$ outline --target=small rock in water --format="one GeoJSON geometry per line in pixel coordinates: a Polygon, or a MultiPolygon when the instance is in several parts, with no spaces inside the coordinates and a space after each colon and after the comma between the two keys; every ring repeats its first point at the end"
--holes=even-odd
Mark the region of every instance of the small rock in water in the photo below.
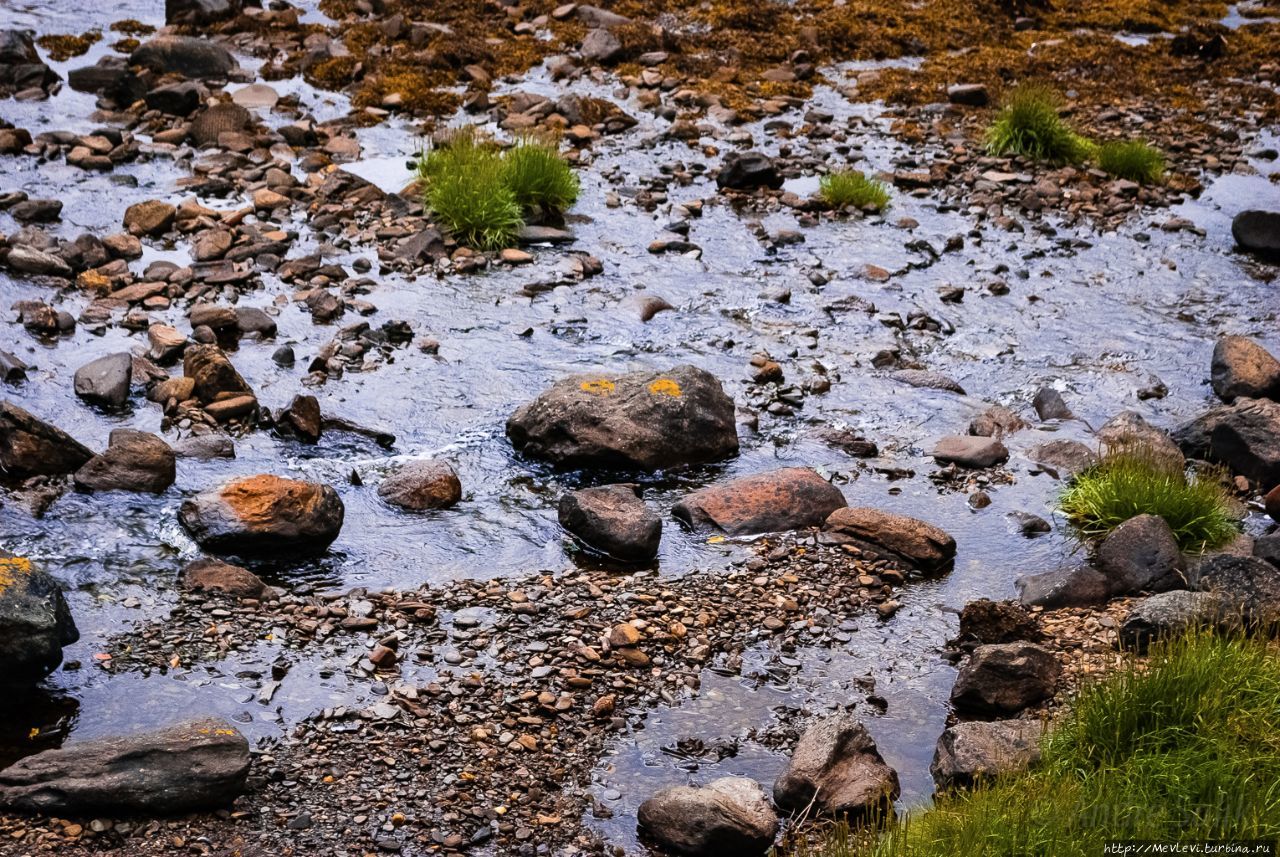
{"type": "Polygon", "coordinates": [[[314,553],[323,552],[339,533],[344,518],[344,506],[334,489],[324,484],[286,479],[271,475],[257,475],[236,480],[219,489],[203,492],[185,501],[181,506],[179,520],[197,542],[207,549],[248,554],[276,553],[283,551],[314,553]]]}
{"type": "Polygon", "coordinates": [[[180,573],[180,581],[185,588],[198,591],[219,591],[236,597],[247,598],[257,598],[263,595],[266,587],[262,580],[252,573],[242,567],[211,559],[203,559],[187,564],[180,573]]]}
{"type": "Polygon", "coordinates": [[[942,438],[937,444],[933,452],[934,459],[941,463],[954,463],[965,467],[981,469],[994,466],[1007,461],[1009,454],[1007,448],[997,439],[988,437],[955,435],[942,438]]]}
{"type": "Polygon", "coordinates": [[[712,781],[703,787],[679,786],[664,789],[641,804],[637,816],[641,831],[663,847],[690,857],[722,857],[726,855],[761,857],[772,848],[779,826],[778,818],[763,791],[755,781],[737,777],[726,777],[712,781]]]}
{"type": "Polygon", "coordinates": [[[73,381],[75,394],[88,403],[113,408],[119,408],[127,401],[131,382],[133,359],[129,353],[123,352],[102,357],[92,361],[76,370],[73,381]]]}
{"type": "Polygon", "coordinates": [[[423,460],[406,463],[383,481],[378,490],[379,497],[391,504],[408,510],[419,511],[448,508],[456,504],[462,497],[462,487],[456,472],[449,463],[441,460],[423,460]]]}
{"type": "Polygon", "coordinates": [[[1239,397],[1280,400],[1280,362],[1262,346],[1247,337],[1239,336],[1226,336],[1219,340],[1214,348],[1211,367],[1211,379],[1214,392],[1223,401],[1229,403],[1239,397]]]}
{"type": "Polygon", "coordinates": [[[1036,394],[1032,403],[1033,407],[1040,419],[1045,420],[1067,420],[1074,419],[1074,415],[1059,392],[1050,387],[1043,387],[1036,394]]]}
{"type": "Polygon", "coordinates": [[[176,477],[176,457],[172,448],[160,438],[155,435],[130,429],[115,429],[110,434],[108,448],[85,463],[75,474],[76,487],[88,491],[122,491],[162,493],[172,485],[176,477]]]}
{"type": "Polygon", "coordinates": [[[610,485],[583,489],[564,495],[560,500],[558,514],[560,524],[588,547],[624,562],[644,562],[656,556],[660,542],[662,525],[661,519],[643,501],[633,485],[610,485]]]}

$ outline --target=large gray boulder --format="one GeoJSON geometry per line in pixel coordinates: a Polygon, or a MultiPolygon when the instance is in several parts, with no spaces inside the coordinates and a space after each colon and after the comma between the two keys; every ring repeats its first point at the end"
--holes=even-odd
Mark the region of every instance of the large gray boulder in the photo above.
{"type": "Polygon", "coordinates": [[[1237,398],[1232,404],[1215,407],[1177,429],[1172,436],[1186,456],[1220,463],[1268,488],[1280,483],[1280,403],[1265,399],[1237,398]]]}
{"type": "Polygon", "coordinates": [[[137,47],[129,57],[130,65],[146,67],[160,74],[175,73],[188,78],[225,78],[238,66],[234,58],[224,47],[206,39],[184,36],[160,35],[137,47]]]}
{"type": "Polygon", "coordinates": [[[344,517],[344,505],[334,489],[324,484],[286,479],[271,475],[257,475],[236,480],[220,488],[201,493],[185,501],[179,512],[180,521],[201,546],[211,550],[241,554],[268,554],[286,551],[297,553],[321,553],[338,536],[344,517]]]}
{"type": "Polygon", "coordinates": [[[930,770],[938,789],[969,787],[1000,774],[1024,770],[1040,759],[1040,740],[1045,729],[1041,720],[1022,719],[987,722],[977,721],[959,723],[945,730],[938,742],[930,770]]]}
{"type": "Polygon", "coordinates": [[[774,799],[779,808],[792,812],[802,812],[810,808],[828,814],[842,816],[863,816],[869,814],[887,814],[901,792],[897,773],[885,762],[866,728],[852,716],[842,714],[823,719],[806,729],[789,761],[774,785],[774,799]]]}
{"type": "Polygon", "coordinates": [[[0,665],[0,685],[32,683],[38,681],[56,669],[62,662],[62,648],[77,641],[79,634],[60,588],[52,577],[32,564],[30,560],[0,550],[0,665]]]}
{"type": "Polygon", "coordinates": [[[163,440],[156,435],[131,429],[115,429],[110,434],[108,448],[85,463],[75,474],[76,487],[88,491],[121,491],[162,493],[172,485],[176,477],[176,456],[174,450],[163,440]]]}
{"type": "Polygon", "coordinates": [[[772,846],[779,827],[779,821],[759,784],[752,780],[738,777],[725,777],[713,781],[702,787],[678,786],[664,789],[641,804],[637,817],[640,829],[648,838],[674,853],[694,857],[755,857],[766,854],[772,846]]]}
{"type": "Polygon", "coordinates": [[[94,456],[93,452],[56,427],[41,420],[9,401],[2,401],[0,405],[0,474],[16,478],[24,478],[37,475],[58,475],[73,472],[94,456]]]}
{"type": "Polygon", "coordinates": [[[249,744],[234,726],[215,718],[187,722],[155,732],[70,743],[23,759],[0,772],[0,807],[43,814],[117,812],[153,815],[225,807],[243,792],[250,764],[249,744]]]}
{"type": "Polygon", "coordinates": [[[1216,342],[1213,353],[1211,367],[1211,382],[1215,394],[1225,402],[1232,402],[1238,397],[1280,399],[1280,362],[1269,352],[1255,341],[1243,336],[1228,335],[1216,342]]]}
{"type": "Polygon", "coordinates": [[[77,369],[73,379],[74,390],[77,396],[91,404],[118,409],[127,401],[131,384],[133,358],[128,352],[122,352],[98,358],[77,369]]]}
{"type": "Polygon", "coordinates": [[[849,507],[836,510],[827,519],[824,525],[824,538],[864,545],[926,571],[939,571],[950,567],[956,553],[956,541],[943,530],[924,521],[867,507],[849,507]]]}
{"type": "Polygon", "coordinates": [[[791,467],[737,478],[726,483],[701,489],[685,496],[672,508],[673,516],[696,528],[707,528],[735,536],[784,531],[821,526],[831,513],[847,505],[841,491],[809,467],[791,467]]]}
{"type": "Polygon", "coordinates": [[[1113,593],[1125,594],[1142,591],[1157,592],[1186,587],[1182,556],[1175,535],[1165,520],[1155,515],[1142,514],[1125,521],[1106,536],[1098,550],[1098,567],[1109,579],[1113,593]]]}
{"type": "Polygon", "coordinates": [[[718,380],[703,370],[684,364],[666,372],[638,372],[621,375],[581,375],[559,381],[533,401],[519,408],[507,421],[506,432],[515,448],[528,456],[571,468],[595,467],[652,471],[720,460],[737,454],[738,446],[733,401],[724,392],[718,380]]]}
{"type": "Polygon", "coordinates": [[[1151,643],[1158,640],[1177,636],[1191,629],[1232,624],[1228,600],[1218,593],[1181,590],[1175,590],[1143,598],[1132,606],[1119,631],[1120,645],[1144,652],[1151,643]]]}
{"type": "Polygon", "coordinates": [[[632,485],[619,484],[583,489],[566,494],[559,501],[558,516],[560,524],[588,548],[615,559],[627,562],[644,562],[656,556],[661,541],[662,519],[646,505],[632,485]]]}
{"type": "Polygon", "coordinates": [[[1016,642],[1012,643],[978,646],[961,668],[951,694],[951,703],[957,711],[966,714],[998,717],[1012,715],[1053,696],[1061,676],[1061,667],[1052,652],[1031,643],[1016,642]]]}

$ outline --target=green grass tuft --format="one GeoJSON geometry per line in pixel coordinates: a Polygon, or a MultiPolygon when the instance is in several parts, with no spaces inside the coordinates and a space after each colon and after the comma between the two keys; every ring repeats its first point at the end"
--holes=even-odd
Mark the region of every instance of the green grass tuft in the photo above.
{"type": "Polygon", "coordinates": [[[1060,496],[1060,508],[1072,524],[1086,537],[1102,537],[1132,517],[1143,514],[1158,515],[1168,523],[1183,551],[1203,551],[1224,544],[1239,535],[1239,525],[1236,504],[1212,473],[1187,476],[1183,463],[1142,446],[1130,445],[1108,451],[1098,464],[1076,476],[1060,496]]]}
{"type": "Polygon", "coordinates": [[[1097,148],[1097,161],[1100,168],[1111,175],[1143,184],[1156,184],[1162,180],[1165,167],[1164,157],[1159,150],[1140,140],[1108,141],[1097,148]]]}
{"type": "Polygon", "coordinates": [[[1276,839],[1280,834],[1280,679],[1280,658],[1265,638],[1216,637],[1206,632],[1154,645],[1146,667],[1133,663],[1086,686],[1045,742],[1042,763],[1033,770],[1004,777],[978,789],[939,795],[933,807],[893,821],[882,836],[835,827],[821,846],[788,853],[824,857],[1097,857],[1108,840],[1192,841],[1218,839],[1276,839]]]}
{"type": "Polygon", "coordinates": [[[1077,134],[1059,114],[1061,100],[1057,93],[1049,87],[1038,84],[1021,84],[1010,93],[992,125],[987,130],[986,139],[988,151],[994,155],[1020,155],[1038,161],[1054,163],[1079,163],[1091,156],[1094,146],[1087,139],[1077,134]]]}
{"type": "Polygon", "coordinates": [[[527,136],[520,139],[514,147],[504,153],[504,181],[514,194],[518,204],[527,209],[539,208],[556,211],[566,211],[577,199],[580,192],[579,180],[567,163],[562,159],[554,141],[527,136]]]}
{"type": "Polygon", "coordinates": [[[842,209],[851,206],[861,209],[880,211],[888,207],[891,197],[890,192],[886,184],[880,181],[868,178],[860,171],[853,169],[842,169],[822,176],[819,185],[819,195],[823,201],[837,209],[842,209]]]}
{"type": "Polygon", "coordinates": [[[529,137],[505,152],[495,143],[480,136],[473,127],[465,127],[452,132],[443,142],[428,149],[418,161],[418,179],[424,195],[424,203],[461,243],[482,250],[494,250],[512,245],[525,222],[525,213],[532,209],[561,211],[574,203],[579,195],[579,180],[560,157],[554,144],[529,137]]]}

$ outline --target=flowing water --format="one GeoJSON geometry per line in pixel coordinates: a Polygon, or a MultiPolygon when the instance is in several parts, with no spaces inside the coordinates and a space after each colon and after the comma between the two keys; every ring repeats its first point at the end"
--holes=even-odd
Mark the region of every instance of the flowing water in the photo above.
{"type": "MultiPolygon", "coordinates": [[[[357,436],[333,435],[312,448],[261,431],[237,440],[235,461],[179,461],[177,483],[162,496],[66,494],[39,520],[9,502],[0,508],[0,547],[36,559],[65,585],[83,638],[65,653],[82,668],[55,673],[37,704],[0,717],[5,756],[20,752],[28,729],[58,723],[80,737],[105,734],[190,713],[216,712],[237,721],[251,738],[269,737],[322,707],[359,702],[369,693],[313,659],[295,666],[267,705],[257,702],[254,677],[277,656],[272,640],[227,661],[153,675],[109,675],[92,665],[105,640],[131,623],[162,617],[176,600],[175,573],[200,552],[176,521],[182,498],[235,476],[271,472],[325,481],[337,486],[347,510],[343,531],[325,558],[253,568],[280,585],[321,589],[408,587],[466,577],[514,576],[572,567],[554,509],[559,495],[593,476],[557,473],[514,456],[502,429],[511,410],[565,373],[695,364],[717,375],[740,404],[746,400],[748,359],[762,349],[783,363],[791,383],[824,371],[833,381],[830,393],[808,396],[795,417],[761,416],[757,432],[742,428],[742,454],[730,462],[648,482],[650,502],[664,510],[691,487],[784,465],[812,465],[836,477],[849,502],[911,514],[946,528],[959,542],[956,569],[943,579],[907,587],[895,618],[854,617],[841,648],[791,653],[752,649],[740,677],[706,673],[701,694],[648,714],[642,729],[618,739],[598,769],[593,791],[615,814],[598,826],[611,841],[631,846],[636,805],[656,787],[734,772],[771,782],[783,759],[762,738],[789,710],[819,709],[865,697],[859,680],[870,675],[890,706],[867,721],[885,756],[902,774],[905,804],[928,800],[928,761],[943,724],[953,672],[938,654],[966,600],[1011,596],[1015,577],[1071,563],[1075,546],[1058,520],[1051,535],[1027,540],[1006,514],[1025,510],[1051,519],[1057,481],[1032,469],[1022,453],[1048,438],[1090,439],[1090,427],[1127,408],[1166,428],[1193,416],[1209,402],[1208,361],[1216,337],[1241,332],[1280,352],[1275,285],[1252,280],[1231,250],[1230,217],[1241,209],[1276,204],[1275,161],[1255,160],[1256,174],[1215,178],[1201,197],[1172,211],[1149,212],[1106,234],[1045,227],[1017,234],[976,227],[973,217],[928,195],[898,193],[887,216],[800,228],[804,242],[772,249],[728,205],[710,204],[690,228],[701,258],[646,252],[672,215],[607,204],[606,194],[629,198],[669,163],[709,163],[698,151],[662,138],[666,124],[622,100],[641,127],[595,145],[571,221],[579,249],[603,260],[604,275],[521,297],[523,286],[560,280],[565,254],[543,248],[532,265],[450,278],[381,276],[367,298],[380,310],[370,321],[407,319],[418,337],[440,340],[438,356],[409,347],[372,372],[352,372],[315,390],[323,411],[395,433],[391,452],[357,436]],[[963,492],[942,490],[930,480],[932,444],[995,402],[1020,408],[1046,383],[1060,390],[1081,420],[1035,427],[1011,438],[1013,484],[990,486],[991,506],[973,512],[963,492]],[[378,476],[400,460],[441,455],[456,464],[465,498],[455,509],[424,516],[398,514],[375,496],[378,476]],[[955,377],[969,395],[906,387],[870,366],[878,350],[905,346],[931,369],[955,377]],[[817,434],[827,426],[851,426],[881,446],[881,460],[854,460],[824,444],[817,434]],[[718,761],[687,759],[661,751],[687,737],[736,743],[735,754],[718,761]],[[633,305],[639,292],[662,295],[676,307],[642,324],[633,305]],[[894,321],[921,310],[944,332],[900,331],[894,321]],[[965,247],[936,257],[903,246],[920,238],[938,249],[958,234],[965,247]],[[1159,230],[1174,215],[1191,219],[1206,235],[1159,230]],[[1169,387],[1167,398],[1140,402],[1135,394],[1157,378],[1169,387]],[[945,284],[967,288],[963,303],[943,303],[937,291],[945,284]],[[886,284],[862,276],[868,263],[896,273],[886,284]],[[999,278],[1010,293],[996,297],[981,287],[999,278]],[[894,224],[905,216],[920,224],[909,231],[894,224]],[[790,289],[789,303],[769,296],[790,289]]],[[[106,416],[83,406],[70,389],[73,370],[97,355],[139,348],[140,338],[116,327],[44,344],[9,323],[0,328],[0,345],[36,368],[3,395],[97,449],[115,427],[159,431],[160,408],[138,400],[130,413],[106,416]]],[[[147,198],[183,199],[175,185],[191,164],[160,158],[99,174],[13,156],[0,164],[0,188],[64,201],[60,235],[117,232],[124,207],[147,198]]],[[[275,343],[245,342],[231,357],[265,405],[280,408],[297,392],[309,358],[337,332],[286,303],[275,343]],[[297,368],[280,368],[269,356],[283,342],[298,351],[297,368]]],[[[78,32],[128,17],[159,25],[160,3],[0,2],[0,20],[46,33],[78,32]]],[[[832,88],[820,88],[810,106],[858,124],[851,156],[862,168],[889,170],[906,149],[890,136],[879,105],[854,103],[832,88]]],[[[390,191],[409,183],[408,161],[422,144],[413,125],[396,123],[362,131],[363,159],[348,169],[390,191]]],[[[0,102],[0,116],[32,131],[93,129],[93,98],[64,89],[48,102],[0,102]]],[[[682,531],[668,520],[658,567],[673,576],[724,565],[738,549],[682,531]]],[[[87,299],[0,274],[0,306],[38,297],[77,314],[87,299]]],[[[344,98],[291,81],[273,83],[321,119],[345,113],[344,98]]],[[[342,265],[375,251],[324,244],[299,219],[296,254],[317,248],[342,265]]],[[[764,152],[807,145],[776,134],[776,119],[744,128],[764,152]]],[[[714,184],[705,180],[666,188],[672,203],[714,198],[714,184]]],[[[537,69],[500,89],[558,93],[562,86],[537,69]]],[[[241,305],[266,306],[292,289],[269,276],[241,305]]],[[[760,224],[770,233],[800,227],[785,208],[760,224]]],[[[187,246],[149,250],[136,269],[157,258],[187,261],[187,246]]],[[[87,56],[54,65],[61,75],[106,53],[112,33],[87,56]]],[[[612,86],[578,83],[574,91],[613,99],[612,86]]],[[[814,139],[812,154],[839,159],[834,143],[814,139]]],[[[788,189],[811,193],[816,180],[799,178],[788,189]]],[[[1274,133],[1264,131],[1254,149],[1277,145],[1274,133]]],[[[18,227],[0,212],[0,232],[18,227]]],[[[799,126],[800,109],[779,117],[799,126]]]]}

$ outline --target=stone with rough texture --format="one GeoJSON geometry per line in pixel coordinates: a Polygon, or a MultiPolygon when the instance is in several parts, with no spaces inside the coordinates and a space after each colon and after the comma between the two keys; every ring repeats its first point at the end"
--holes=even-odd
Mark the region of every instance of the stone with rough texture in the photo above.
{"type": "Polygon", "coordinates": [[[33,247],[18,246],[11,248],[5,259],[5,263],[10,269],[35,276],[51,276],[70,278],[73,272],[70,266],[61,258],[33,247]]]}
{"type": "Polygon", "coordinates": [[[993,405],[971,420],[968,431],[970,435],[982,437],[1003,437],[1017,432],[1027,427],[1026,423],[1013,411],[1003,406],[993,405]]]}
{"type": "Polygon", "coordinates": [[[514,413],[505,428],[514,447],[529,457],[544,459],[562,467],[596,467],[652,471],[720,460],[737,454],[738,446],[733,403],[714,376],[691,365],[680,365],[667,372],[638,372],[621,375],[581,375],[562,380],[514,413]]]}
{"type": "Polygon", "coordinates": [[[422,460],[409,462],[399,468],[379,485],[378,494],[384,501],[404,509],[419,511],[448,508],[460,501],[462,494],[461,483],[454,468],[447,462],[440,460],[422,460]]]}
{"type": "Polygon", "coordinates": [[[1216,593],[1224,599],[1228,612],[1238,615],[1251,625],[1271,625],[1280,620],[1280,569],[1257,557],[1220,554],[1207,557],[1200,565],[1195,586],[1200,591],[1216,593]]]}
{"type": "Polygon", "coordinates": [[[78,488],[89,491],[124,491],[162,493],[172,485],[176,477],[176,457],[172,448],[160,438],[152,434],[130,429],[114,429],[110,435],[108,448],[85,463],[75,474],[75,483],[78,488]]]}
{"type": "Polygon", "coordinates": [[[1053,654],[1041,647],[1027,642],[978,646],[961,668],[951,694],[951,703],[956,710],[966,714],[1004,716],[1015,713],[1052,697],[1061,675],[1061,667],[1053,654]]]}
{"type": "Polygon", "coordinates": [[[33,683],[39,681],[58,667],[62,660],[62,648],[77,641],[79,634],[61,590],[53,578],[26,559],[0,550],[0,681],[0,685],[33,683]]]}
{"type": "Polygon", "coordinates": [[[1235,472],[1262,484],[1264,491],[1280,484],[1280,403],[1264,399],[1237,398],[1232,404],[1215,407],[1176,430],[1172,436],[1186,456],[1221,463],[1235,472]]]}
{"type": "Polygon", "coordinates": [[[129,57],[130,65],[146,67],[158,73],[176,73],[188,78],[225,78],[237,65],[233,56],[224,48],[210,40],[188,36],[160,35],[137,47],[129,57]]]}
{"type": "Polygon", "coordinates": [[[1157,592],[1186,587],[1182,555],[1173,532],[1164,519],[1153,515],[1145,514],[1136,516],[1122,523],[1106,536],[1098,550],[1098,568],[1107,576],[1114,594],[1127,594],[1142,591],[1157,592]]]}
{"type": "Polygon", "coordinates": [[[1254,542],[1252,555],[1270,563],[1274,566],[1280,567],[1280,531],[1257,538],[1254,542]]]}
{"type": "Polygon", "coordinates": [[[564,495],[559,502],[558,517],[560,524],[588,548],[625,562],[644,562],[656,556],[660,544],[662,521],[641,499],[635,487],[630,485],[608,485],[575,491],[564,495]]]}
{"type": "Polygon", "coordinates": [[[1032,402],[1033,408],[1042,420],[1066,420],[1073,419],[1074,415],[1059,392],[1051,387],[1042,387],[1035,395],[1032,402]]]}
{"type": "Polygon", "coordinates": [[[853,507],[835,510],[824,523],[824,530],[886,551],[926,571],[939,570],[949,566],[954,559],[956,548],[955,539],[939,528],[917,519],[865,507],[853,507]]]}
{"type": "Polygon", "coordinates": [[[1211,368],[1211,379],[1213,390],[1219,398],[1228,403],[1239,397],[1280,399],[1280,361],[1255,341],[1246,337],[1233,335],[1224,337],[1217,342],[1213,352],[1211,368]]]}
{"type": "Polygon", "coordinates": [[[965,395],[967,391],[957,382],[948,376],[938,372],[916,369],[902,369],[892,373],[891,377],[895,380],[919,388],[940,390],[965,395]]]}
{"type": "Polygon", "coordinates": [[[978,469],[987,468],[1006,462],[1009,456],[1008,449],[996,438],[971,435],[946,436],[938,441],[932,454],[938,463],[954,463],[964,467],[978,469]]]}
{"type": "Polygon", "coordinates": [[[319,442],[323,429],[323,419],[317,397],[309,395],[296,395],[288,406],[277,415],[276,420],[278,426],[286,429],[299,439],[312,444],[319,442]]]}
{"type": "Polygon", "coordinates": [[[183,503],[179,515],[180,521],[200,545],[208,549],[232,553],[261,554],[285,551],[313,553],[323,552],[339,533],[344,517],[344,505],[332,487],[323,484],[286,479],[270,475],[257,475],[236,480],[221,488],[201,493],[183,503]]]}
{"type": "Polygon", "coordinates": [[[734,536],[786,531],[822,525],[832,512],[847,505],[841,491],[809,467],[792,467],[738,478],[724,484],[706,487],[683,497],[672,510],[675,517],[696,528],[709,528],[734,536]]]}
{"type": "Polygon", "coordinates": [[[243,792],[250,765],[249,744],[235,727],[220,719],[209,718],[182,723],[159,731],[73,742],[25,758],[0,771],[0,807],[29,812],[79,814],[101,812],[137,813],[146,815],[169,814],[227,806],[243,792]]]}
{"type": "Polygon", "coordinates": [[[183,355],[183,374],[194,380],[194,394],[203,403],[208,404],[218,399],[253,395],[253,391],[220,348],[212,343],[187,347],[183,355]]]}
{"type": "Polygon", "coordinates": [[[774,163],[767,155],[754,151],[732,152],[725,156],[717,178],[717,184],[720,189],[751,190],[762,187],[773,188],[780,188],[784,180],[774,163]]]}
{"type": "Polygon", "coordinates": [[[1012,642],[1020,640],[1037,641],[1043,637],[1038,624],[1022,606],[1009,601],[994,601],[984,598],[967,603],[960,613],[958,642],[962,644],[988,644],[1012,642]]]}
{"type": "Polygon", "coordinates": [[[1088,565],[1064,569],[1020,577],[1015,581],[1021,602],[1027,606],[1039,606],[1048,609],[1087,606],[1106,602],[1110,595],[1110,584],[1107,576],[1088,565]]]}
{"type": "Polygon", "coordinates": [[[888,812],[901,792],[897,773],[884,761],[867,729],[851,715],[840,714],[823,719],[807,728],[773,788],[775,802],[781,809],[792,812],[802,812],[809,808],[829,815],[854,816],[888,812]]]}
{"type": "Polygon", "coordinates": [[[610,65],[616,62],[623,56],[624,50],[622,43],[616,35],[604,28],[596,28],[589,30],[582,43],[580,51],[584,60],[602,65],[610,65]]]}
{"type": "Polygon", "coordinates": [[[1066,439],[1060,439],[1039,444],[1030,451],[1030,458],[1038,464],[1052,469],[1062,477],[1074,476],[1098,464],[1098,455],[1086,445],[1078,441],[1066,439]]]}
{"type": "Polygon", "coordinates": [[[165,0],[165,22],[169,25],[205,25],[235,17],[242,9],[242,0],[165,0]]]}
{"type": "Polygon", "coordinates": [[[1280,261],[1280,212],[1260,210],[1246,210],[1237,214],[1232,220],[1232,235],[1238,246],[1267,260],[1280,261]]]}
{"type": "Polygon", "coordinates": [[[240,598],[260,598],[267,588],[262,580],[245,568],[213,559],[202,559],[190,563],[184,567],[180,574],[180,581],[184,588],[199,591],[218,591],[240,598]]]}
{"type": "Polygon", "coordinates": [[[1135,450],[1181,467],[1185,465],[1185,459],[1180,448],[1168,433],[1151,425],[1137,411],[1124,411],[1111,418],[1097,430],[1096,437],[1105,451],[1135,450]]]}
{"type": "Polygon", "coordinates": [[[946,729],[938,741],[930,771],[938,789],[970,787],[999,775],[1024,770],[1040,760],[1040,740],[1044,732],[1044,723],[1039,720],[1008,720],[989,722],[962,722],[946,729]]]}
{"type": "Polygon", "coordinates": [[[0,475],[17,478],[41,475],[58,475],[73,472],[94,456],[93,452],[56,427],[43,421],[8,401],[2,401],[0,405],[0,475]]]}
{"type": "Polygon", "coordinates": [[[73,379],[74,390],[77,396],[88,403],[107,407],[118,408],[125,404],[128,398],[132,375],[133,358],[128,352],[122,352],[98,358],[77,369],[73,379]]]}
{"type": "Polygon", "coordinates": [[[1192,628],[1228,624],[1230,613],[1226,600],[1217,593],[1182,590],[1175,590],[1150,596],[1137,601],[1130,609],[1119,630],[1119,640],[1122,646],[1143,651],[1155,640],[1176,636],[1192,628]]]}
{"type": "Polygon", "coordinates": [[[762,857],[771,849],[780,824],[763,791],[755,781],[738,777],[723,777],[700,787],[682,785],[664,789],[642,803],[637,815],[640,830],[650,839],[675,853],[692,857],[762,857]]]}
{"type": "Polygon", "coordinates": [[[125,211],[123,223],[129,234],[140,237],[161,235],[173,226],[176,216],[176,208],[171,204],[158,200],[147,200],[129,206],[125,211]]]}

